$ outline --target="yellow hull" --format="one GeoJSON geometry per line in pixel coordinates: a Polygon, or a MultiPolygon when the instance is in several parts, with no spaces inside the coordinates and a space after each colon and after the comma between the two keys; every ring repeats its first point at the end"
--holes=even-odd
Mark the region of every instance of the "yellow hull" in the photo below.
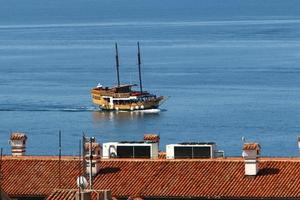
{"type": "Polygon", "coordinates": [[[104,99],[100,96],[97,96],[93,95],[92,98],[94,104],[98,105],[101,109],[106,110],[125,110],[129,111],[140,110],[150,109],[157,108],[159,107],[160,103],[163,99],[163,97],[159,97],[151,100],[128,103],[124,103],[120,104],[121,103],[115,104],[110,103],[104,99]]]}

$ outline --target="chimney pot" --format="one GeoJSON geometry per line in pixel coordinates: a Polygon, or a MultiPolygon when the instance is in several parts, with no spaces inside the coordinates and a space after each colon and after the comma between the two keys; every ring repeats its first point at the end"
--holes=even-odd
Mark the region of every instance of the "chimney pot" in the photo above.
{"type": "Polygon", "coordinates": [[[261,147],[260,146],[258,143],[245,143],[243,147],[243,151],[242,155],[245,160],[245,175],[248,176],[256,176],[259,170],[258,155],[259,157],[261,147]]]}
{"type": "Polygon", "coordinates": [[[26,145],[27,137],[25,133],[17,132],[13,133],[12,133],[10,137],[10,143],[12,151],[12,156],[24,156],[26,151],[26,145]]]}

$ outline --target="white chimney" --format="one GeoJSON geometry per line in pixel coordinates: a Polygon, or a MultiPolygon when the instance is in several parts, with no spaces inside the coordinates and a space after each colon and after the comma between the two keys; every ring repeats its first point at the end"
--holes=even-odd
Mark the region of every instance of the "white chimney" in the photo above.
{"type": "Polygon", "coordinates": [[[298,147],[300,151],[300,136],[298,136],[298,147]]]}
{"type": "Polygon", "coordinates": [[[102,153],[102,149],[101,145],[94,140],[93,142],[86,141],[85,146],[84,144],[85,152],[85,157],[87,165],[86,168],[86,173],[89,174],[90,174],[90,170],[93,177],[94,176],[100,171],[100,161],[102,153]],[[91,146],[91,150],[90,149],[91,146]],[[90,154],[91,151],[91,155],[90,154]],[[90,167],[91,166],[93,167],[90,167]]]}
{"type": "Polygon", "coordinates": [[[260,146],[258,143],[245,143],[243,147],[243,150],[242,155],[245,160],[245,175],[248,176],[256,176],[259,170],[258,155],[259,157],[261,147],[260,146]]]}
{"type": "Polygon", "coordinates": [[[26,142],[27,138],[26,134],[17,132],[11,134],[9,143],[10,143],[12,151],[12,156],[24,156],[26,151],[26,142]]]}

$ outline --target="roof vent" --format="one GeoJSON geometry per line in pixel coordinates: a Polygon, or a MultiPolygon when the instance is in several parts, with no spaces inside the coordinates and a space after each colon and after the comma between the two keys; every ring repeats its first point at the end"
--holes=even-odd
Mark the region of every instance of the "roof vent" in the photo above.
{"type": "Polygon", "coordinates": [[[196,158],[200,159],[203,158],[207,158],[224,157],[224,153],[225,152],[216,150],[216,144],[212,142],[204,143],[190,142],[186,142],[184,143],[174,144],[170,144],[166,146],[166,158],[169,159],[192,159],[196,158]]]}
{"type": "Polygon", "coordinates": [[[24,156],[26,151],[26,145],[27,137],[25,133],[16,132],[11,134],[9,143],[11,146],[12,152],[12,156],[24,156]]]}
{"type": "Polygon", "coordinates": [[[258,159],[257,159],[260,154],[261,147],[260,146],[258,143],[246,143],[243,145],[243,149],[242,156],[244,157],[245,161],[245,175],[248,176],[256,176],[259,170],[259,166],[258,159]]]}

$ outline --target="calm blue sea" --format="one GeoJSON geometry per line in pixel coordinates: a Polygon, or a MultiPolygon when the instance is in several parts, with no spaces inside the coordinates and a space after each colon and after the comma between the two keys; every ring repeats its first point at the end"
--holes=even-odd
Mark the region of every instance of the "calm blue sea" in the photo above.
{"type": "Polygon", "coordinates": [[[78,155],[78,141],[83,132],[91,136],[96,136],[99,142],[142,139],[144,133],[158,133],[161,137],[161,149],[164,150],[166,144],[190,141],[213,141],[229,156],[241,156],[242,136],[248,141],[256,141],[261,144],[263,156],[298,156],[297,137],[300,133],[300,1],[292,0],[160,0],[0,0],[0,146],[4,148],[4,153],[9,153],[10,149],[7,142],[11,131],[25,131],[28,136],[28,154],[58,154],[58,130],[62,131],[63,154],[78,155]],[[159,114],[123,113],[102,113],[91,102],[89,90],[98,83],[110,86],[116,83],[114,63],[114,42],[118,42],[119,46],[121,67],[121,83],[138,83],[136,48],[136,41],[141,42],[142,54],[144,87],[149,91],[169,97],[159,114]]]}

